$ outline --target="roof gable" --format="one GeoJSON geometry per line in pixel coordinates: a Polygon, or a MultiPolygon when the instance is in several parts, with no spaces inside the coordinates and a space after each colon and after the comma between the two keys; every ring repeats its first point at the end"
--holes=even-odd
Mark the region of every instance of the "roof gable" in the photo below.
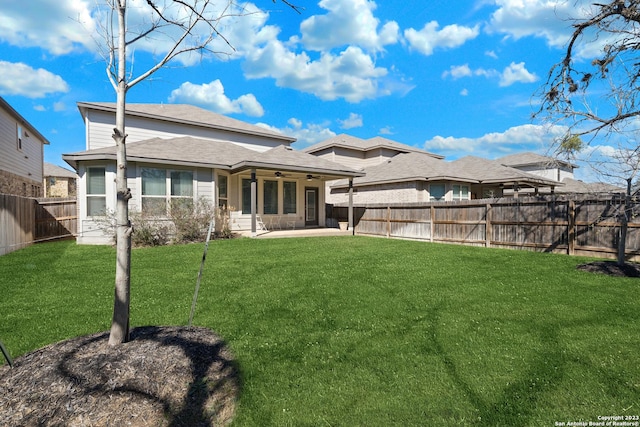
{"type": "Polygon", "coordinates": [[[10,105],[4,98],[0,97],[0,108],[4,109],[7,113],[15,119],[19,124],[25,128],[40,140],[43,144],[50,145],[50,142],[32,125],[10,105]]]}
{"type": "Polygon", "coordinates": [[[514,167],[531,166],[550,166],[555,167],[562,166],[572,168],[578,168],[578,166],[571,163],[550,157],[541,155],[531,152],[524,152],[505,156],[495,160],[506,166],[514,167]]]}
{"type": "Polygon", "coordinates": [[[464,170],[476,178],[481,182],[489,183],[500,182],[513,182],[537,184],[548,185],[562,185],[556,181],[544,178],[512,167],[506,166],[497,161],[482,158],[473,156],[465,156],[451,163],[459,169],[464,170]]]}
{"type": "MultiPolygon", "coordinates": [[[[195,126],[259,136],[276,139],[288,144],[294,142],[297,138],[290,137],[263,127],[251,124],[219,114],[189,104],[150,104],[126,103],[126,115],[195,126]]],[[[86,110],[94,110],[115,113],[116,109],[116,103],[98,102],[79,102],[78,107],[84,117],[86,110]]]]}
{"type": "Polygon", "coordinates": [[[377,149],[384,148],[397,151],[399,153],[407,153],[414,152],[428,155],[435,158],[442,159],[445,157],[427,152],[418,148],[404,144],[385,138],[379,136],[368,139],[362,139],[346,134],[340,134],[304,149],[303,151],[309,153],[315,153],[328,148],[335,147],[340,147],[358,151],[365,152],[377,149]]]}

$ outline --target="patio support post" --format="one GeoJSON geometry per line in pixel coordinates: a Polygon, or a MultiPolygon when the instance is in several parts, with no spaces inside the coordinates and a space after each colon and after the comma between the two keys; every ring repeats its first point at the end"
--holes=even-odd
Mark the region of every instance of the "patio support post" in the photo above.
{"type": "Polygon", "coordinates": [[[257,237],[257,220],[256,216],[257,212],[257,189],[256,170],[252,168],[251,173],[251,237],[257,237]]]}
{"type": "Polygon", "coordinates": [[[354,225],[353,206],[353,180],[351,177],[349,180],[349,196],[348,217],[348,229],[352,231],[352,235],[355,235],[354,225]]]}

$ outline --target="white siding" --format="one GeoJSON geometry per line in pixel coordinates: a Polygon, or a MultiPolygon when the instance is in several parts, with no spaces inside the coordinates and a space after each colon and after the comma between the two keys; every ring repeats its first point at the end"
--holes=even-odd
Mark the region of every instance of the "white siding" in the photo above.
{"type": "Polygon", "coordinates": [[[0,169],[31,180],[36,181],[41,184],[43,180],[43,141],[34,136],[24,123],[19,123],[13,115],[2,109],[0,113],[0,169]],[[18,150],[17,137],[18,124],[22,129],[22,149],[18,150]]]}
{"type": "MultiPolygon", "coordinates": [[[[128,143],[155,138],[162,138],[166,139],[184,136],[191,136],[206,139],[228,141],[256,151],[263,152],[282,144],[281,142],[255,136],[235,133],[212,129],[137,117],[127,117],[125,126],[128,143]]],[[[89,110],[87,124],[87,149],[93,149],[113,146],[115,143],[112,137],[115,120],[115,114],[101,111],[89,110]]]]}

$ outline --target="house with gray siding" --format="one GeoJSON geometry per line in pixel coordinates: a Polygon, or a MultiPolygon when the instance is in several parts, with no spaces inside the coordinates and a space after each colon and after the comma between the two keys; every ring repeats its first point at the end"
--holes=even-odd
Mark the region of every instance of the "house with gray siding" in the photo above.
{"type": "MultiPolygon", "coordinates": [[[[127,150],[127,184],[132,194],[129,204],[131,210],[166,215],[172,200],[208,198],[214,205],[230,209],[233,231],[250,230],[255,235],[257,222],[295,228],[325,226],[325,182],[340,179],[351,180],[364,174],[355,169],[293,149],[294,138],[257,126],[189,105],[169,104],[127,104],[126,116],[127,150]]],[[[79,228],[77,241],[81,244],[107,244],[110,239],[104,232],[101,225],[106,214],[116,208],[116,145],[111,137],[115,123],[116,104],[80,102],[78,106],[86,126],[86,150],[63,155],[63,159],[78,173],[79,228]]]]}
{"type": "Polygon", "coordinates": [[[0,96],[0,194],[16,195],[26,197],[43,197],[43,179],[44,145],[48,145],[49,141],[21,115],[0,96]]]}

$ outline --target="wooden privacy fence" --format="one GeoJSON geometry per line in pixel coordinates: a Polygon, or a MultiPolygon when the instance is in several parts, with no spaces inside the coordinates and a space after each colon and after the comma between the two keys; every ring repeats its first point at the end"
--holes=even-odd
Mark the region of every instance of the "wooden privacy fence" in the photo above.
{"type": "MultiPolygon", "coordinates": [[[[355,233],[377,235],[392,238],[403,238],[469,245],[564,253],[576,255],[616,258],[624,206],[624,197],[597,197],[565,198],[550,196],[548,197],[487,199],[458,202],[439,202],[420,204],[359,206],[354,208],[355,233]]],[[[640,202],[632,199],[632,204],[626,208],[630,211],[625,251],[627,260],[640,260],[640,202]]],[[[332,218],[343,221],[347,218],[347,206],[334,207],[328,211],[332,218]]]]}
{"type": "Polygon", "coordinates": [[[77,229],[77,206],[75,198],[36,199],[0,194],[0,256],[34,243],[54,239],[74,236],[77,229]]]}

